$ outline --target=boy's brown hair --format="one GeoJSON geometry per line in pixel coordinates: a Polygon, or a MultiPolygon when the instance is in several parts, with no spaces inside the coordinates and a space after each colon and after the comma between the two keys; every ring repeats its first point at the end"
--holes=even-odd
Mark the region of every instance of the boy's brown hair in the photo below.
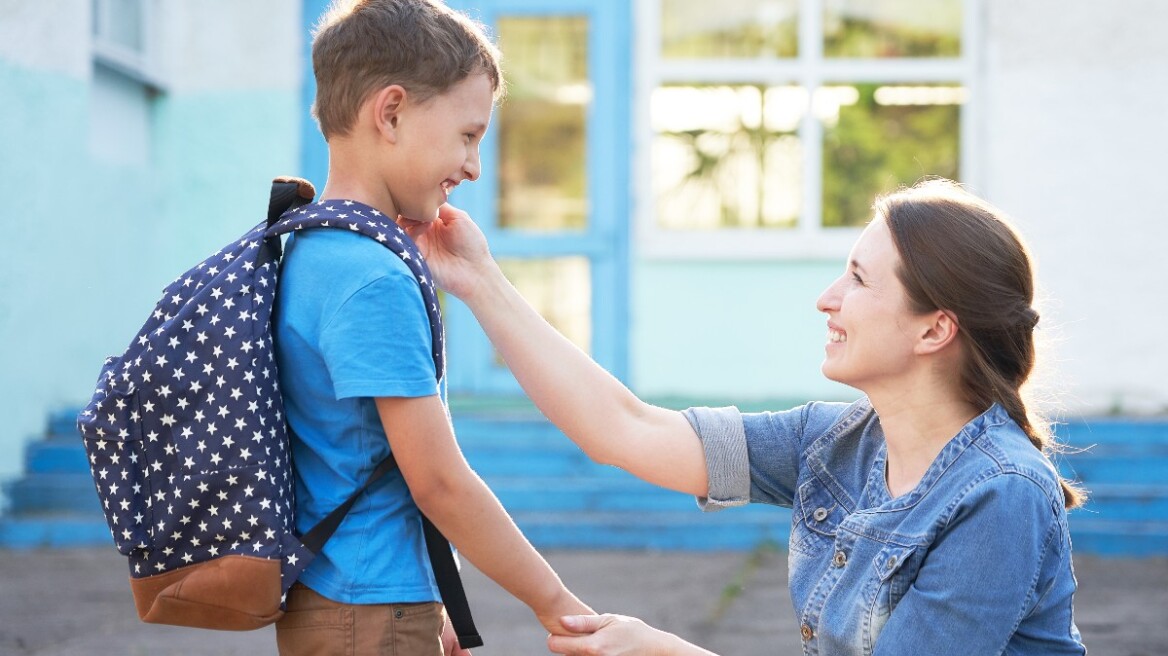
{"type": "Polygon", "coordinates": [[[393,84],[401,85],[419,102],[442,93],[472,74],[485,73],[490,79],[497,98],[503,87],[499,50],[490,42],[483,25],[435,0],[335,0],[314,31],[312,57],[317,87],[316,99],[312,111],[326,140],[347,134],[354,124],[360,107],[373,92],[393,84]]]}

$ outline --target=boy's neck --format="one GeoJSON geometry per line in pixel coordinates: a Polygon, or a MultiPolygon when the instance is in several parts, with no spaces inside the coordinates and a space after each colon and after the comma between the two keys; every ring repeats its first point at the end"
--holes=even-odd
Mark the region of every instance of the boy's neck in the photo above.
{"type": "Polygon", "coordinates": [[[370,165],[377,160],[362,155],[356,144],[342,137],[339,143],[329,145],[329,168],[326,183],[319,196],[318,200],[351,200],[363,203],[378,210],[391,219],[396,219],[398,212],[395,203],[384,180],[378,178],[379,170],[376,165],[370,165]]]}
{"type": "Polygon", "coordinates": [[[388,193],[383,190],[373,189],[363,185],[351,184],[341,180],[334,184],[335,179],[331,171],[328,180],[318,199],[319,201],[336,200],[350,200],[362,203],[376,209],[391,219],[395,219],[398,213],[394,204],[388,193]]]}

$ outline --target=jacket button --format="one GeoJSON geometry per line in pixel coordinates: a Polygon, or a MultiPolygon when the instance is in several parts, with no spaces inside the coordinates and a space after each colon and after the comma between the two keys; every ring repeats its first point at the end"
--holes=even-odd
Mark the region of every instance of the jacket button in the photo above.
{"type": "Polygon", "coordinates": [[[815,521],[820,522],[824,520],[828,515],[828,511],[824,508],[819,506],[813,513],[813,517],[815,521]]]}
{"type": "Polygon", "coordinates": [[[846,554],[842,551],[837,551],[834,556],[832,561],[834,566],[838,568],[846,565],[847,559],[846,554]]]}
{"type": "Polygon", "coordinates": [[[804,641],[810,641],[814,636],[814,632],[812,628],[807,624],[802,624],[800,630],[801,636],[804,641]]]}

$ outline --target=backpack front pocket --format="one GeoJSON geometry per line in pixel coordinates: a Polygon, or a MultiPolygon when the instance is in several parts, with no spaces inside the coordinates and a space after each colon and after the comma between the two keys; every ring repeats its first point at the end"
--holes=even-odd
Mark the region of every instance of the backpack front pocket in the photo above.
{"type": "Polygon", "coordinates": [[[138,394],[132,382],[121,379],[116,369],[121,360],[112,358],[106,363],[99,378],[101,383],[89,405],[78,417],[77,425],[82,437],[99,500],[118,552],[127,555],[150,546],[151,506],[151,490],[146,477],[147,460],[142,440],[141,415],[138,394]]]}

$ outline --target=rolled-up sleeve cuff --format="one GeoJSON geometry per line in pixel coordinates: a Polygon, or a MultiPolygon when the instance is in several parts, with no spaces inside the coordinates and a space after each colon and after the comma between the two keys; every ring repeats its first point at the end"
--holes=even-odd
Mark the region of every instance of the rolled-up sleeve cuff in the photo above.
{"type": "Polygon", "coordinates": [[[706,460],[709,485],[707,496],[697,498],[698,506],[704,511],[714,511],[729,507],[743,505],[749,502],[750,486],[749,463],[745,432],[740,411],[735,406],[719,408],[689,408],[683,413],[701,440],[706,460]]]}

